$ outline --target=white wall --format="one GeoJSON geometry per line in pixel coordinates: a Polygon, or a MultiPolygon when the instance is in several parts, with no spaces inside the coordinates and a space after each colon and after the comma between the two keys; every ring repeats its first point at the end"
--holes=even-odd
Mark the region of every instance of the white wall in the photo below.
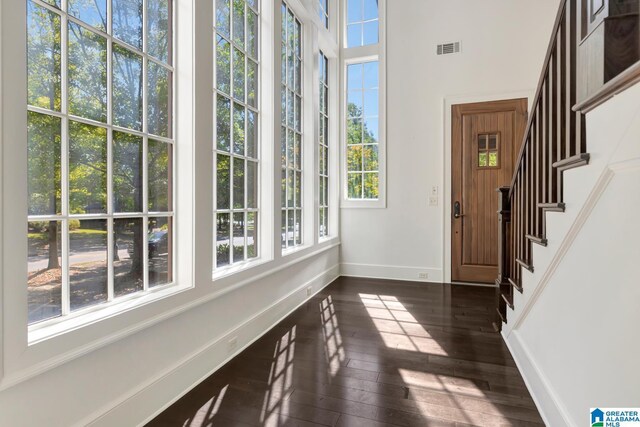
{"type": "Polygon", "coordinates": [[[591,156],[590,165],[565,172],[564,191],[567,207],[566,213],[547,216],[549,246],[534,248],[533,259],[536,270],[535,275],[526,274],[523,284],[525,295],[516,295],[516,311],[508,313],[509,324],[502,332],[548,425],[585,425],[591,407],[634,407],[640,399],[640,371],[637,366],[640,350],[637,327],[640,322],[640,283],[637,266],[640,259],[640,224],[638,220],[640,205],[640,83],[587,114],[587,149],[591,156]]]}
{"type": "Polygon", "coordinates": [[[450,250],[442,242],[447,238],[444,206],[448,207],[450,190],[446,181],[444,166],[448,161],[450,149],[446,144],[444,101],[464,98],[467,102],[502,98],[531,96],[536,86],[559,2],[555,0],[530,1],[526,0],[456,0],[443,2],[434,0],[387,1],[387,209],[342,209],[341,218],[342,247],[341,260],[343,274],[417,280],[419,272],[428,272],[428,281],[448,281],[450,265],[446,256],[450,250]],[[458,55],[436,56],[436,44],[451,41],[462,41],[462,53],[458,55]],[[439,207],[429,207],[428,200],[433,185],[439,186],[439,207]]]}

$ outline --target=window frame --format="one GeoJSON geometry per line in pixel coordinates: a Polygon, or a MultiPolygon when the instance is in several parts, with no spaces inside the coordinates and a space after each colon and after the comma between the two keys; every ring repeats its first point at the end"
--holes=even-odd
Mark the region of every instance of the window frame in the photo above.
{"type": "MultiPolygon", "coordinates": [[[[9,0],[3,3],[0,18],[4,34],[12,34],[11,40],[2,38],[0,81],[3,89],[2,106],[2,121],[14,124],[2,127],[3,151],[1,180],[14,183],[2,193],[3,241],[2,259],[3,269],[1,286],[4,293],[2,308],[6,315],[6,333],[2,338],[8,375],[20,378],[24,371],[56,355],[56,360],[68,360],[88,346],[93,348],[151,323],[144,313],[150,306],[170,308],[185,290],[193,288],[197,253],[193,247],[194,179],[194,135],[196,130],[192,116],[195,93],[193,76],[196,66],[191,50],[196,40],[189,29],[193,19],[193,6],[187,0],[173,0],[173,64],[180,63],[180,72],[173,75],[173,106],[174,174],[173,178],[174,214],[173,228],[174,240],[173,285],[158,286],[143,292],[138,292],[61,316],[27,326],[27,237],[26,233],[28,197],[27,190],[27,154],[23,147],[27,147],[27,53],[25,48],[27,39],[27,3],[21,0],[9,0]],[[122,326],[108,328],[116,323],[122,326]]],[[[143,217],[139,213],[122,217],[143,217]]],[[[150,212],[149,217],[157,216],[150,212]]]]}
{"type": "Polygon", "coordinates": [[[340,190],[340,208],[386,208],[386,143],[387,139],[386,124],[386,88],[387,84],[386,75],[386,0],[379,0],[378,6],[379,38],[378,44],[369,45],[347,48],[347,1],[343,2],[342,8],[341,31],[342,36],[340,72],[341,76],[340,93],[340,153],[341,157],[340,170],[341,189],[340,190]],[[379,109],[378,176],[379,182],[378,199],[352,199],[348,197],[347,141],[347,67],[350,65],[378,60],[379,66],[379,96],[378,103],[379,109]]]}
{"type": "MultiPolygon", "coordinates": [[[[262,263],[269,259],[271,251],[267,249],[264,230],[268,224],[263,207],[263,183],[271,182],[264,175],[263,159],[268,156],[263,148],[263,111],[263,93],[267,92],[262,88],[270,86],[263,81],[263,77],[266,73],[262,73],[264,50],[263,39],[270,39],[263,34],[263,14],[268,0],[257,0],[257,8],[254,8],[245,0],[245,16],[244,20],[245,34],[245,46],[241,50],[245,57],[245,99],[237,101],[233,93],[233,50],[236,44],[233,33],[233,0],[230,0],[229,44],[230,54],[229,94],[225,94],[216,86],[217,76],[217,52],[213,54],[214,65],[211,82],[212,86],[212,103],[214,111],[214,121],[217,125],[217,97],[222,96],[230,100],[230,120],[229,153],[217,149],[217,126],[213,125],[213,137],[212,142],[213,154],[212,158],[213,176],[213,224],[214,232],[212,238],[213,243],[212,278],[220,278],[262,263]],[[244,260],[217,267],[217,217],[221,210],[230,216],[229,226],[230,240],[229,257],[233,260],[233,216],[237,213],[243,213],[245,217],[244,238],[244,260]],[[228,156],[230,160],[229,179],[230,209],[217,209],[217,158],[219,153],[228,156]],[[233,143],[233,121],[234,107],[237,103],[245,109],[245,155],[234,154],[233,143]],[[245,163],[244,176],[244,188],[245,206],[241,208],[234,208],[232,203],[234,190],[233,163],[236,158],[243,159],[245,163]],[[246,45],[247,23],[246,12],[247,8],[257,12],[256,57],[251,59],[246,45]],[[256,154],[253,159],[246,154],[248,111],[255,111],[256,117],[255,129],[256,135],[256,154]],[[246,178],[248,162],[256,162],[256,171],[255,208],[246,207],[248,182],[246,178]],[[255,59],[257,67],[255,107],[249,104],[247,96],[247,64],[255,59]],[[254,220],[258,230],[257,237],[258,241],[255,245],[256,257],[248,258],[248,245],[247,218],[250,213],[254,213],[254,220]]],[[[218,30],[215,25],[216,1],[213,0],[213,17],[212,26],[214,52],[217,48],[216,41],[218,30]]]]}
{"type": "MultiPolygon", "coordinates": [[[[150,218],[168,218],[171,222],[171,266],[175,269],[176,240],[175,213],[176,192],[175,167],[176,87],[176,51],[175,47],[176,37],[175,25],[170,29],[171,43],[166,61],[159,60],[143,49],[147,47],[147,10],[142,13],[142,50],[130,45],[114,36],[113,21],[109,14],[105,30],[95,28],[62,10],[67,2],[62,3],[63,8],[59,9],[40,0],[27,0],[60,17],[61,43],[61,111],[50,110],[36,106],[27,105],[27,112],[60,119],[61,157],[61,210],[60,214],[28,215],[27,222],[57,221],[62,228],[60,232],[62,253],[60,254],[62,271],[68,274],[61,279],[61,315],[36,321],[28,325],[30,333],[71,319],[102,310],[107,305],[116,304],[140,297],[142,293],[148,293],[160,288],[175,286],[176,280],[175,273],[168,283],[152,286],[149,277],[150,262],[147,249],[143,253],[143,290],[120,296],[115,295],[114,255],[115,221],[119,219],[142,219],[142,248],[148,248],[148,226],[150,218]],[[73,115],[69,110],[69,94],[68,63],[69,59],[68,24],[73,24],[105,40],[106,91],[105,122],[99,122],[73,115]],[[104,213],[71,214],[69,205],[70,137],[71,122],[106,130],[106,201],[104,213]],[[105,267],[107,271],[106,301],[72,310],[70,274],[71,268],[69,222],[74,220],[84,221],[93,220],[105,220],[106,227],[105,267]],[[116,212],[114,204],[114,148],[116,132],[138,137],[142,146],[141,164],[142,190],[142,204],[140,212],[116,212]],[[115,124],[114,91],[114,49],[115,45],[140,57],[142,78],[142,113],[140,129],[127,128],[115,124]],[[148,66],[151,62],[171,73],[170,92],[171,110],[168,115],[168,137],[149,133],[148,107],[148,66]],[[169,197],[170,205],[167,211],[159,212],[149,210],[148,147],[151,141],[169,145],[171,155],[169,172],[172,178],[169,197]]],[[[170,4],[170,23],[175,24],[175,8],[170,4]]]]}

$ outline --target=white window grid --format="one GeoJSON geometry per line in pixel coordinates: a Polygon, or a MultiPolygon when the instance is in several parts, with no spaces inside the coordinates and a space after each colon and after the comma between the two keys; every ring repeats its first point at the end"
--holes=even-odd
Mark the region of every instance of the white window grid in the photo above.
{"type": "MultiPolygon", "coordinates": [[[[349,150],[356,148],[360,148],[360,162],[361,168],[349,170],[347,164],[347,189],[348,189],[352,179],[359,179],[361,183],[360,195],[357,197],[353,196],[347,191],[347,198],[353,200],[376,200],[380,197],[372,197],[366,193],[366,188],[365,184],[367,177],[372,177],[375,175],[378,186],[377,190],[379,191],[379,136],[375,143],[369,143],[365,142],[366,122],[367,119],[372,119],[378,122],[378,128],[375,133],[379,135],[379,114],[373,115],[367,114],[364,110],[364,100],[367,92],[371,92],[375,91],[378,95],[376,99],[376,107],[379,100],[379,83],[374,87],[367,88],[365,84],[365,73],[362,71],[362,83],[358,88],[347,87],[347,94],[356,91],[361,95],[361,105],[363,105],[363,110],[359,116],[351,117],[347,116],[347,123],[352,120],[359,121],[361,129],[360,142],[355,144],[350,144],[346,140],[347,160],[349,157],[349,150]],[[365,150],[375,150],[376,154],[378,167],[374,169],[366,167],[365,157],[365,150]]],[[[375,64],[379,67],[379,61],[364,61],[351,63],[347,65],[347,69],[351,66],[364,66],[364,64],[375,64]]]]}
{"type": "MultiPolygon", "coordinates": [[[[347,15],[346,19],[347,23],[345,36],[349,33],[349,27],[359,27],[360,39],[359,43],[353,46],[347,46],[350,47],[354,47],[365,46],[371,44],[375,44],[379,43],[380,34],[379,27],[377,32],[378,34],[378,39],[376,43],[365,43],[365,31],[364,29],[367,24],[375,23],[377,27],[379,24],[379,9],[377,16],[373,18],[366,19],[364,16],[365,12],[365,2],[373,0],[347,0],[347,15]],[[350,21],[349,20],[348,12],[349,6],[352,2],[355,3],[359,3],[362,14],[358,20],[350,21]]],[[[377,2],[379,0],[374,0],[377,2]]]]}
{"type": "Polygon", "coordinates": [[[260,173],[260,163],[259,159],[260,145],[259,131],[260,123],[259,105],[260,59],[260,14],[259,0],[221,0],[229,5],[229,35],[225,34],[215,26],[215,18],[216,9],[214,5],[214,62],[217,62],[217,37],[220,37],[229,44],[230,56],[229,93],[222,91],[217,84],[217,66],[213,66],[214,110],[214,132],[213,145],[214,151],[213,168],[217,172],[218,156],[229,156],[229,209],[218,208],[218,174],[214,172],[214,240],[213,263],[214,269],[223,269],[227,267],[259,258],[258,231],[260,227],[259,203],[260,173]],[[230,108],[230,120],[229,151],[219,150],[217,142],[217,100],[220,96],[229,102],[230,108]],[[218,267],[218,222],[221,215],[229,215],[229,247],[228,262],[218,267]],[[234,117],[235,105],[244,109],[244,154],[234,153],[234,117]],[[236,50],[244,55],[244,95],[242,100],[235,96],[235,83],[234,79],[235,63],[233,55],[236,50]],[[234,192],[235,165],[236,161],[244,162],[243,196],[244,200],[241,207],[235,207],[234,192]],[[243,3],[244,11],[244,39],[242,45],[238,43],[235,36],[234,7],[235,3],[243,3]],[[247,172],[249,164],[253,164],[257,180],[255,184],[255,207],[247,208],[248,192],[248,185],[247,172]],[[255,114],[254,131],[256,135],[255,156],[247,155],[248,116],[250,111],[255,114]],[[254,64],[257,69],[254,106],[248,102],[248,86],[247,71],[250,63],[254,64]],[[248,20],[249,12],[254,13],[257,24],[254,43],[257,47],[256,55],[248,50],[248,20]],[[247,226],[252,215],[255,229],[255,238],[253,243],[254,253],[249,253],[249,231],[247,226]],[[240,214],[243,218],[243,236],[238,236],[234,236],[234,221],[240,214]],[[239,237],[243,239],[243,255],[236,258],[235,249],[235,239],[239,237]]]}
{"type": "Polygon", "coordinates": [[[329,75],[328,77],[329,70],[328,59],[321,50],[319,53],[319,87],[320,91],[319,104],[319,135],[318,148],[319,170],[319,238],[327,237],[329,234],[329,163],[329,75]]]}
{"type": "MultiPolygon", "coordinates": [[[[168,133],[171,137],[174,126],[174,116],[175,68],[171,65],[163,62],[148,54],[147,39],[147,0],[143,1],[142,51],[113,36],[112,13],[112,0],[107,0],[107,27],[105,32],[67,13],[69,0],[60,0],[60,8],[40,0],[27,0],[60,16],[61,54],[61,107],[59,112],[27,104],[27,111],[55,117],[61,119],[61,213],[57,215],[27,215],[27,222],[47,222],[56,221],[60,222],[62,283],[61,290],[61,315],[32,323],[45,325],[60,318],[67,318],[71,315],[79,315],[99,308],[103,305],[116,299],[114,288],[114,219],[141,218],[143,230],[143,292],[150,290],[149,277],[148,235],[149,218],[165,218],[172,224],[174,218],[175,183],[172,178],[169,199],[169,210],[163,212],[149,211],[148,204],[149,185],[148,180],[148,144],[149,140],[165,143],[170,147],[169,159],[175,158],[174,139],[148,133],[148,78],[148,64],[152,63],[165,69],[169,74],[169,112],[168,133]],[[107,91],[107,115],[105,123],[77,116],[69,113],[68,85],[68,23],[78,25],[82,29],[106,39],[107,91]],[[69,121],[106,129],[107,136],[107,213],[71,214],[69,207],[69,121]],[[73,220],[107,220],[107,299],[98,304],[71,311],[69,222],[73,220]],[[142,212],[128,213],[114,213],[113,174],[113,132],[120,132],[142,138],[143,143],[142,166],[142,212]],[[142,131],[119,126],[113,124],[113,48],[115,44],[142,57],[142,131]]],[[[170,37],[168,49],[168,61],[173,63],[174,49],[173,13],[172,0],[168,0],[169,10],[169,27],[170,37]]],[[[169,265],[173,267],[175,250],[175,228],[171,225],[171,243],[169,265]]],[[[153,288],[164,288],[175,284],[170,266],[168,283],[153,288]]],[[[168,164],[170,177],[173,178],[172,161],[168,164]]],[[[133,294],[117,298],[124,301],[133,294]]]]}
{"type": "Polygon", "coordinates": [[[282,104],[281,119],[282,195],[281,211],[282,215],[281,221],[282,249],[297,247],[303,245],[303,201],[304,197],[303,172],[304,159],[303,154],[303,88],[304,84],[303,61],[303,25],[289,6],[284,1],[281,6],[282,12],[281,59],[282,57],[281,100],[282,104]]]}

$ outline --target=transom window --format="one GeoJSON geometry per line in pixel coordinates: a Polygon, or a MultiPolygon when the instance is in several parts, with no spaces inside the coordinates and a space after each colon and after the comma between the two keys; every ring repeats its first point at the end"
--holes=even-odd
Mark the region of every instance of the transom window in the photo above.
{"type": "Polygon", "coordinates": [[[488,134],[478,134],[478,168],[497,168],[500,166],[499,155],[499,133],[492,133],[488,134]]]}
{"type": "Polygon", "coordinates": [[[379,195],[379,114],[378,110],[379,100],[379,65],[378,61],[367,62],[348,65],[347,71],[347,194],[349,199],[377,199],[379,195]]]}
{"type": "Polygon", "coordinates": [[[282,170],[281,178],[282,198],[281,206],[282,210],[281,238],[284,249],[301,245],[303,233],[302,227],[303,221],[303,181],[302,112],[302,90],[303,74],[302,51],[302,25],[293,12],[286,3],[282,3],[281,52],[281,102],[282,106],[281,115],[281,148],[282,170]]]}
{"type": "Polygon", "coordinates": [[[379,25],[378,0],[347,0],[347,48],[377,44],[379,40],[379,25]]]}
{"type": "Polygon", "coordinates": [[[320,50],[319,57],[319,127],[318,156],[319,160],[319,237],[325,237],[329,235],[329,167],[328,163],[329,159],[329,111],[328,107],[329,99],[329,92],[328,59],[320,50]]]}
{"type": "Polygon", "coordinates": [[[216,0],[215,21],[215,123],[214,164],[216,172],[215,222],[216,226],[215,241],[215,266],[219,268],[258,257],[258,208],[259,162],[258,123],[259,118],[258,97],[259,50],[258,45],[259,23],[258,0],[216,0]]]}
{"type": "Polygon", "coordinates": [[[72,313],[144,290],[173,282],[173,97],[172,0],[113,0],[108,8],[107,0],[85,1],[27,0],[28,119],[28,322],[33,323],[72,313]]]}

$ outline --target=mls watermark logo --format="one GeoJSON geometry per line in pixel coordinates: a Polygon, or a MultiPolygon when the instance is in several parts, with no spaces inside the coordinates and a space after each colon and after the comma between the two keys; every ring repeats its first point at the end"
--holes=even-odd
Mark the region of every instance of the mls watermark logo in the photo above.
{"type": "Polygon", "coordinates": [[[591,427],[602,427],[604,426],[603,422],[604,418],[604,412],[598,408],[596,408],[591,411],[591,427]]]}
{"type": "Polygon", "coordinates": [[[640,408],[591,408],[590,413],[591,422],[590,423],[591,427],[632,427],[630,426],[640,427],[640,408]]]}

